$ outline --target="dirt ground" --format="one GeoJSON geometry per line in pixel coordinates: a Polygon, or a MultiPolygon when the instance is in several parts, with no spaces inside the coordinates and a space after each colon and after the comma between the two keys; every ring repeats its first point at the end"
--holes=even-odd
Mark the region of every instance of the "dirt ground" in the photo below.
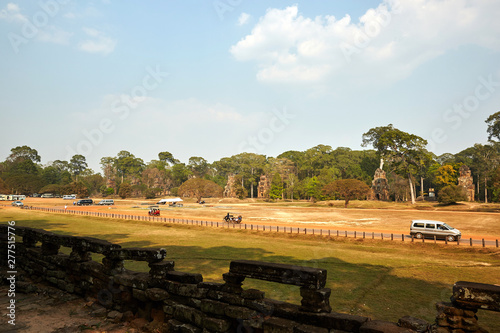
{"type": "MultiPolygon", "coordinates": [[[[99,305],[97,301],[89,298],[85,299],[62,291],[53,287],[42,284],[34,284],[30,281],[17,281],[15,301],[15,321],[8,323],[12,319],[3,314],[0,318],[0,332],[66,333],[82,332],[89,333],[98,333],[105,332],[109,333],[142,332],[144,326],[147,322],[143,319],[137,319],[132,316],[126,318],[115,311],[109,311],[99,305]]],[[[9,287],[1,285],[0,290],[0,306],[4,309],[11,303],[8,294],[9,287]]]]}
{"type": "MultiPolygon", "coordinates": [[[[221,221],[228,212],[234,215],[242,215],[244,223],[250,223],[264,225],[275,225],[291,227],[315,227],[325,229],[331,229],[367,231],[371,232],[408,233],[411,220],[418,219],[438,220],[443,221],[460,230],[464,238],[471,238],[500,239],[500,205],[494,206],[488,206],[475,203],[465,203],[460,205],[448,207],[440,207],[435,204],[423,203],[418,203],[414,206],[404,203],[376,203],[364,201],[352,202],[348,208],[343,208],[343,201],[337,201],[326,203],[312,204],[304,201],[287,204],[259,202],[255,200],[213,199],[207,199],[205,204],[201,205],[188,200],[183,203],[183,207],[171,207],[164,205],[160,205],[161,217],[213,221],[221,221]],[[477,211],[487,207],[491,212],[477,211]]],[[[37,198],[28,198],[23,202],[27,205],[83,211],[92,211],[143,216],[147,216],[148,207],[159,200],[125,200],[115,199],[115,206],[74,206],[72,200],[37,198]]]]}

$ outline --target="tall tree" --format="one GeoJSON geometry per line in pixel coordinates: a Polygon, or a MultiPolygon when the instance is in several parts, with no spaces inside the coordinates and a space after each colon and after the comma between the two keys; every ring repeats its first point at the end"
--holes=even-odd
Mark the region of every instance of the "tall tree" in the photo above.
{"type": "Polygon", "coordinates": [[[271,185],[269,194],[269,198],[273,200],[280,199],[282,198],[283,192],[283,186],[282,179],[279,173],[277,172],[276,172],[273,177],[271,183],[271,185]]]}
{"type": "Polygon", "coordinates": [[[76,180],[77,183],[78,181],[78,175],[87,168],[86,158],[82,155],[77,154],[73,156],[70,160],[69,165],[70,170],[72,171],[75,176],[76,180]]]}
{"type": "Polygon", "coordinates": [[[42,160],[38,153],[36,149],[33,149],[25,145],[26,146],[19,146],[11,149],[11,153],[7,159],[8,160],[14,162],[14,161],[23,160],[30,160],[34,163],[38,163],[42,160]]]}
{"type": "Polygon", "coordinates": [[[414,188],[412,180],[412,174],[416,172],[421,161],[424,157],[425,148],[427,141],[419,136],[401,131],[393,127],[390,123],[388,126],[372,128],[367,132],[363,134],[363,146],[370,144],[376,149],[382,158],[392,164],[397,172],[401,173],[406,175],[409,183],[412,204],[415,204],[415,197],[414,188]]]}
{"type": "Polygon", "coordinates": [[[194,156],[189,158],[188,165],[195,176],[199,178],[203,178],[206,174],[207,173],[209,168],[209,164],[207,160],[202,157],[198,157],[194,156]]]}
{"type": "Polygon", "coordinates": [[[492,141],[493,137],[494,138],[499,141],[500,141],[500,111],[497,112],[489,116],[485,122],[488,124],[487,132],[488,134],[488,140],[492,141]]]}

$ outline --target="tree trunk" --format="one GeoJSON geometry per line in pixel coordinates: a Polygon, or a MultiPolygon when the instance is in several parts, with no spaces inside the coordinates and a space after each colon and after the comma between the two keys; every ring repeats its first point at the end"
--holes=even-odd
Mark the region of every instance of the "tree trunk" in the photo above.
{"type": "Polygon", "coordinates": [[[410,188],[411,202],[413,204],[417,203],[415,201],[415,196],[413,188],[412,179],[411,181],[411,176],[412,175],[408,174],[409,186],[410,188]]]}
{"type": "Polygon", "coordinates": [[[487,178],[486,175],[484,179],[485,191],[485,203],[488,203],[487,194],[487,178]]]}
{"type": "Polygon", "coordinates": [[[254,185],[252,181],[251,185],[250,190],[251,188],[251,197],[253,200],[253,191],[254,185]]]}
{"type": "Polygon", "coordinates": [[[349,201],[349,199],[345,199],[345,208],[347,208],[349,201]]]}
{"type": "Polygon", "coordinates": [[[423,182],[424,178],[422,177],[421,177],[421,186],[420,190],[422,198],[423,199],[424,197],[424,186],[423,182]]]}

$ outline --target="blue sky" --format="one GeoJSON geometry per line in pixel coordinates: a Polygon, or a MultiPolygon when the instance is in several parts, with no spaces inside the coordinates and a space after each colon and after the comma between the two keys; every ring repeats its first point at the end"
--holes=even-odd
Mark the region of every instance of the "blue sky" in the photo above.
{"type": "Polygon", "coordinates": [[[184,163],[192,156],[203,156],[210,162],[245,151],[274,156],[288,150],[304,150],[319,144],[360,149],[362,134],[373,127],[391,124],[404,131],[419,135],[429,141],[428,149],[437,154],[455,153],[487,139],[485,119],[500,108],[500,4],[497,0],[457,1],[418,0],[412,1],[259,1],[237,0],[193,1],[86,1],[62,0],[16,1],[0,1],[0,106],[2,122],[0,160],[4,160],[14,146],[27,145],[38,150],[44,165],[56,159],[69,160],[73,154],[83,154],[94,171],[100,171],[99,160],[105,156],[115,156],[121,150],[127,150],[147,162],[156,158],[159,152],[168,151],[184,163]]]}

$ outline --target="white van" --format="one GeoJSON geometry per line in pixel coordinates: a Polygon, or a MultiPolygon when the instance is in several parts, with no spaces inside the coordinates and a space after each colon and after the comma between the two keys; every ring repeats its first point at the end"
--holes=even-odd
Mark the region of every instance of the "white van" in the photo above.
{"type": "Polygon", "coordinates": [[[63,199],[66,200],[72,200],[76,199],[76,194],[72,194],[70,195],[63,195],[63,199]]]}
{"type": "Polygon", "coordinates": [[[452,227],[443,222],[439,221],[427,220],[413,220],[410,227],[410,235],[411,235],[418,239],[421,239],[425,237],[432,237],[432,239],[435,235],[437,239],[445,239],[450,242],[457,240],[461,238],[461,233],[459,230],[452,227]]]}
{"type": "Polygon", "coordinates": [[[98,201],[100,202],[96,204],[98,205],[114,205],[114,200],[112,199],[104,199],[100,201],[98,201]]]}

